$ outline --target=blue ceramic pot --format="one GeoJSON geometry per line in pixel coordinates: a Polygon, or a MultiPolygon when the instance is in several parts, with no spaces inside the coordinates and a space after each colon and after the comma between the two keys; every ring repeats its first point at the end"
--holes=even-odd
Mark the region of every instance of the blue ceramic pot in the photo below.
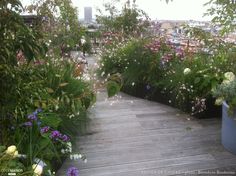
{"type": "Polygon", "coordinates": [[[222,105],[222,138],[221,138],[223,146],[229,151],[234,154],[236,154],[236,112],[231,116],[228,115],[228,109],[229,107],[227,103],[225,101],[222,105]]]}

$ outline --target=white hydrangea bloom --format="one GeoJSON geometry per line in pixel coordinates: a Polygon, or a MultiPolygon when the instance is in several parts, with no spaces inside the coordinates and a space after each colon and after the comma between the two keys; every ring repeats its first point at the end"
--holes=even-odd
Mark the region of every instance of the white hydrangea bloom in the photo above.
{"type": "Polygon", "coordinates": [[[189,74],[191,71],[191,69],[187,68],[185,68],[183,72],[185,76],[186,75],[189,74]]]}
{"type": "Polygon", "coordinates": [[[6,151],[6,154],[13,155],[14,155],[14,154],[17,150],[16,146],[14,145],[12,145],[8,147],[6,151]]]}
{"type": "Polygon", "coordinates": [[[234,80],[235,78],[235,76],[233,72],[226,72],[224,75],[225,79],[223,80],[223,84],[228,84],[234,80]]]}
{"type": "Polygon", "coordinates": [[[41,165],[37,164],[33,164],[32,167],[33,170],[35,175],[38,176],[40,176],[43,172],[43,167],[41,165]]]}

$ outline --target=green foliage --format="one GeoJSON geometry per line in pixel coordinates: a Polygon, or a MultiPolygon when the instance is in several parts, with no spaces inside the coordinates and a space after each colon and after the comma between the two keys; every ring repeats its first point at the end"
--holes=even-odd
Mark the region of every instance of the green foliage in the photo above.
{"type": "Polygon", "coordinates": [[[120,73],[123,80],[123,87],[126,91],[127,88],[134,92],[139,88],[143,89],[144,93],[143,97],[148,97],[152,99],[156,99],[156,92],[161,90],[167,100],[166,101],[183,110],[196,114],[203,112],[207,107],[208,102],[212,101],[212,90],[222,81],[224,72],[234,70],[236,66],[234,62],[235,52],[235,48],[228,44],[215,40],[211,40],[212,37],[197,29],[191,31],[195,38],[195,39],[208,44],[206,48],[208,53],[200,50],[193,52],[186,49],[177,48],[163,38],[157,39],[134,39],[122,44],[111,45],[104,50],[100,64],[100,74],[103,76],[116,73],[120,73]],[[189,73],[186,72],[190,69],[189,73]],[[226,49],[230,47],[230,50],[226,49]]]}
{"type": "Polygon", "coordinates": [[[189,58],[188,57],[183,61],[176,62],[171,65],[165,73],[163,78],[160,83],[165,91],[171,93],[171,97],[172,103],[184,110],[188,111],[192,111],[192,114],[200,113],[206,109],[206,100],[211,97],[211,90],[215,88],[218,83],[221,82],[223,75],[223,64],[221,58],[215,58],[209,55],[199,53],[196,55],[189,58]],[[185,69],[189,69],[190,71],[189,73],[185,73],[185,69]]]}
{"type": "Polygon", "coordinates": [[[44,126],[49,126],[53,128],[54,129],[58,129],[60,124],[62,123],[62,120],[57,114],[53,113],[44,113],[42,117],[41,115],[40,121],[41,119],[41,125],[44,126]]]}
{"type": "Polygon", "coordinates": [[[100,73],[110,74],[119,73],[121,74],[124,81],[124,86],[130,86],[134,84],[155,85],[156,79],[161,78],[162,74],[160,71],[161,67],[160,65],[161,59],[165,53],[170,52],[171,48],[166,44],[164,40],[160,40],[162,46],[159,52],[153,52],[150,50],[151,46],[149,48],[150,39],[133,39],[126,43],[121,45],[117,45],[117,48],[106,49],[103,54],[100,65],[101,65],[101,69],[100,73]]]}
{"type": "MultiPolygon", "coordinates": [[[[1,93],[0,98],[0,144],[5,146],[16,145],[20,156],[10,156],[5,154],[5,148],[0,147],[0,170],[4,169],[19,168],[27,172],[21,174],[28,175],[33,175],[32,164],[36,164],[40,160],[48,165],[44,169],[44,175],[52,175],[48,172],[55,169],[53,161],[59,161],[67,154],[72,152],[71,146],[68,153],[68,143],[69,138],[63,134],[71,135],[70,138],[73,138],[73,129],[77,129],[74,124],[81,124],[81,120],[86,119],[86,110],[95,101],[95,97],[89,83],[80,78],[75,78],[75,64],[67,60],[60,60],[53,47],[48,44],[49,50],[45,46],[45,41],[49,41],[50,37],[54,36],[52,32],[56,28],[46,30],[46,28],[51,26],[43,25],[45,28],[30,28],[25,25],[19,13],[23,10],[19,0],[2,0],[0,3],[0,47],[1,54],[0,59],[0,89],[1,93]],[[43,108],[43,114],[33,113],[33,117],[37,115],[37,119],[30,119],[28,115],[37,108],[43,108]],[[51,132],[57,130],[61,131],[59,138],[53,139],[51,132]],[[45,132],[41,132],[43,127],[47,127],[51,130],[45,132]],[[67,150],[67,153],[61,153],[61,150],[67,150]]],[[[60,7],[61,14],[59,18],[51,20],[50,22],[58,22],[62,26],[68,23],[70,27],[76,34],[69,33],[65,27],[58,31],[62,34],[67,34],[66,42],[58,40],[58,43],[68,44],[67,42],[72,40],[73,46],[79,31],[75,11],[71,6],[70,1],[44,1],[39,9],[40,13],[44,14],[51,12],[49,6],[56,2],[60,7]]],[[[49,14],[47,17],[52,17],[53,13],[49,14]]]]}
{"type": "Polygon", "coordinates": [[[50,96],[47,100],[47,107],[44,108],[52,110],[60,116],[63,122],[61,124],[61,128],[70,134],[75,132],[72,130],[78,122],[75,122],[75,120],[81,122],[85,121],[85,117],[86,117],[85,113],[87,109],[90,105],[94,103],[95,99],[95,95],[91,89],[90,83],[84,81],[81,77],[76,78],[74,77],[75,71],[75,64],[67,60],[51,60],[48,64],[41,66],[43,67],[44,87],[46,87],[48,92],[50,96]]]}
{"type": "Polygon", "coordinates": [[[108,97],[111,97],[117,94],[120,90],[122,86],[122,79],[120,74],[115,74],[111,75],[108,79],[108,80],[106,84],[107,91],[108,93],[108,97]]]}
{"type": "Polygon", "coordinates": [[[29,12],[36,12],[36,14],[43,17],[42,21],[42,25],[40,29],[44,36],[44,40],[50,45],[50,49],[59,54],[64,55],[78,44],[81,36],[85,34],[85,30],[80,27],[78,18],[77,9],[72,6],[71,0],[51,0],[53,1],[46,0],[40,1],[42,0],[37,0],[27,8],[29,12]]]}
{"type": "Polygon", "coordinates": [[[222,35],[230,32],[234,31],[236,26],[235,23],[235,18],[236,2],[233,0],[211,0],[205,4],[206,5],[211,7],[207,10],[206,15],[213,16],[212,22],[218,26],[222,27],[221,33],[222,35]]]}
{"type": "Polygon", "coordinates": [[[108,97],[112,97],[112,96],[116,95],[117,91],[118,93],[120,89],[118,84],[116,82],[112,81],[108,81],[107,83],[107,87],[108,97]]]}
{"type": "Polygon", "coordinates": [[[234,80],[228,83],[229,84],[222,83],[215,88],[213,92],[213,95],[217,98],[216,103],[218,104],[222,104],[223,101],[226,101],[229,106],[229,114],[232,115],[235,110],[236,104],[236,81],[234,78],[234,80]]]}
{"type": "Polygon", "coordinates": [[[40,54],[44,51],[45,48],[43,48],[41,43],[38,43],[37,38],[40,37],[39,35],[26,26],[23,22],[23,20],[18,13],[22,12],[22,7],[20,3],[20,1],[14,0],[13,0],[9,3],[8,1],[4,0],[0,2],[0,42],[1,40],[0,49],[1,54],[0,59],[0,64],[7,64],[12,66],[17,64],[17,58],[16,56],[19,51],[24,51],[25,60],[30,61],[34,59],[40,54]]]}
{"type": "Polygon", "coordinates": [[[108,31],[117,32],[121,32],[125,37],[130,36],[139,36],[146,31],[146,30],[149,25],[149,18],[145,12],[140,9],[138,9],[134,0],[132,5],[131,6],[130,1],[127,1],[124,5],[122,10],[120,13],[112,3],[105,4],[105,10],[110,13],[107,15],[100,14],[102,15],[97,16],[97,22],[102,25],[103,30],[108,31]]]}
{"type": "Polygon", "coordinates": [[[20,122],[24,115],[29,110],[35,107],[32,102],[36,99],[42,99],[44,92],[41,86],[40,75],[35,72],[34,68],[31,64],[36,58],[44,55],[45,48],[41,46],[41,43],[38,39],[38,35],[24,24],[23,21],[18,13],[21,11],[21,5],[19,1],[14,1],[14,0],[9,3],[8,1],[1,1],[0,16],[0,24],[1,28],[0,41],[1,42],[0,47],[1,54],[0,59],[0,85],[1,83],[0,91],[2,92],[0,98],[0,128],[2,129],[0,132],[0,143],[6,142],[6,145],[11,138],[6,135],[8,129],[13,123],[20,122]],[[24,52],[24,56],[19,57],[20,52],[24,52]]]}
{"type": "Polygon", "coordinates": [[[11,169],[14,174],[14,170],[16,173],[16,170],[20,172],[17,173],[24,174],[23,172],[25,169],[24,165],[21,163],[19,159],[7,154],[6,153],[5,149],[7,148],[4,146],[0,146],[0,165],[1,175],[5,174],[5,175],[11,172],[11,169]]]}

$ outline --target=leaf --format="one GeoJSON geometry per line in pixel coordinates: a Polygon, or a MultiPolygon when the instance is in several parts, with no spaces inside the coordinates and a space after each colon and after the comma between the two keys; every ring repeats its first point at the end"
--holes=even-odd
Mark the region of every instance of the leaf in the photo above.
{"type": "Polygon", "coordinates": [[[41,118],[41,121],[44,126],[49,126],[53,128],[57,129],[61,122],[62,122],[61,118],[57,116],[54,114],[49,114],[45,115],[45,116],[41,118]]]}
{"type": "Polygon", "coordinates": [[[61,87],[63,87],[69,84],[70,83],[62,83],[58,85],[61,87]]]}
{"type": "Polygon", "coordinates": [[[41,105],[42,108],[45,109],[47,108],[47,104],[44,102],[42,102],[41,105]]]}
{"type": "Polygon", "coordinates": [[[45,148],[47,148],[50,143],[50,139],[47,137],[43,137],[45,138],[40,138],[39,143],[39,149],[38,150],[39,152],[45,150],[45,148]]]}
{"type": "Polygon", "coordinates": [[[121,87],[117,82],[113,81],[108,81],[107,84],[106,89],[107,87],[108,97],[111,97],[115,95],[119,92],[121,87]]]}
{"type": "Polygon", "coordinates": [[[6,151],[6,147],[4,146],[0,146],[0,153],[4,151],[5,149],[6,151]]]}
{"type": "Polygon", "coordinates": [[[52,88],[48,88],[48,86],[46,89],[48,93],[54,93],[54,90],[52,88]]]}
{"type": "Polygon", "coordinates": [[[34,106],[36,107],[40,107],[40,102],[38,101],[34,101],[34,106]]]}
{"type": "Polygon", "coordinates": [[[200,82],[200,78],[199,77],[195,78],[194,83],[194,84],[198,84],[200,82]]]}

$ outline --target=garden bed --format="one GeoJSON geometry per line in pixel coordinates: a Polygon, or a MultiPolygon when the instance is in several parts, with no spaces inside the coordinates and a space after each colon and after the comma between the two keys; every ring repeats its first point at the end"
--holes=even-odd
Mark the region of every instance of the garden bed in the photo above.
{"type": "MultiPolygon", "coordinates": [[[[123,86],[121,91],[123,91],[123,92],[133,96],[158,102],[164,104],[174,107],[178,108],[178,106],[173,102],[170,103],[170,99],[171,97],[167,93],[163,93],[160,89],[151,90],[153,89],[147,89],[147,86],[145,85],[137,84],[139,85],[131,86],[123,86]]],[[[221,117],[222,111],[221,107],[216,105],[215,104],[215,98],[211,97],[206,100],[206,110],[201,113],[199,113],[192,116],[194,116],[198,118],[210,118],[221,117]]],[[[191,108],[192,106],[187,103],[186,103],[183,109],[185,109],[185,112],[190,113],[191,113],[191,108]]]]}

